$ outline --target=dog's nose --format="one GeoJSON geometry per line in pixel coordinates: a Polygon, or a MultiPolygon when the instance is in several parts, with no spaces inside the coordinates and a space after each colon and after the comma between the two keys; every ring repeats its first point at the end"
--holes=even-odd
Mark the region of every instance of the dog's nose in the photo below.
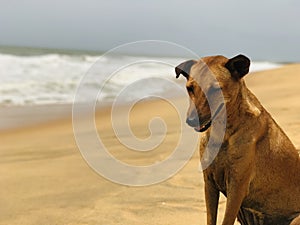
{"type": "Polygon", "coordinates": [[[199,126],[199,119],[198,121],[197,117],[187,117],[186,122],[188,125],[194,127],[199,126]]]}

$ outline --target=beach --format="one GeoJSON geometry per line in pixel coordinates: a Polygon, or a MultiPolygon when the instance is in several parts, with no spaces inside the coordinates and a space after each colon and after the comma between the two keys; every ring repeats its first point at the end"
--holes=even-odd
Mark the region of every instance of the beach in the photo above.
{"type": "MultiPolygon", "coordinates": [[[[206,224],[206,214],[202,175],[199,169],[199,156],[197,148],[192,157],[183,168],[171,178],[159,183],[148,186],[135,187],[122,185],[109,181],[95,172],[86,162],[77,147],[73,132],[71,106],[56,106],[55,113],[49,116],[50,108],[38,109],[32,105],[23,109],[26,114],[24,123],[14,123],[14,117],[22,118],[22,106],[6,108],[0,110],[1,119],[7,124],[0,130],[0,187],[0,224],[7,225],[27,224],[32,225],[51,225],[55,224],[82,225],[91,225],[95,224],[106,225],[159,225],[206,224]]],[[[248,86],[283,129],[298,149],[300,146],[300,64],[289,64],[276,69],[251,73],[245,77],[248,86]]],[[[129,163],[145,165],[161,160],[170,154],[171,148],[166,150],[157,148],[158,152],[152,151],[148,153],[134,153],[120,147],[111,127],[111,117],[109,109],[105,108],[96,112],[96,126],[103,142],[109,147],[113,155],[129,163]]],[[[163,101],[141,103],[134,118],[129,121],[134,133],[141,138],[148,137],[147,125],[151,115],[164,117],[168,126],[168,133],[165,141],[167,146],[175,146],[178,140],[177,130],[179,126],[178,116],[171,107],[167,107],[163,101]]],[[[222,221],[225,204],[225,197],[220,198],[218,225],[222,221]]],[[[189,103],[187,98],[181,97],[176,100],[185,109],[189,103]]],[[[86,135],[93,131],[86,129],[86,135]]],[[[122,113],[122,107],[118,112],[122,113]]]]}

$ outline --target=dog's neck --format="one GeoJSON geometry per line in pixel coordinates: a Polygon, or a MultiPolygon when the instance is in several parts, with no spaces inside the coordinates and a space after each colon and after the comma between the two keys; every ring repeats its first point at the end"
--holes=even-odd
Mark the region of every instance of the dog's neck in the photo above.
{"type": "Polygon", "coordinates": [[[244,125],[243,123],[238,123],[236,118],[240,118],[240,121],[246,121],[250,123],[253,121],[253,125],[256,124],[255,122],[265,110],[258,100],[245,85],[244,81],[241,81],[240,89],[235,99],[231,99],[231,101],[226,102],[226,111],[222,111],[221,113],[226,113],[226,121],[224,121],[224,117],[220,116],[216,118],[216,121],[212,125],[216,125],[216,129],[212,129],[211,127],[205,132],[205,136],[213,139],[213,142],[217,143],[224,142],[233,134],[237,131],[241,129],[244,125]],[[224,126],[226,130],[225,132],[225,136],[223,137],[222,129],[224,126]]]}
{"type": "Polygon", "coordinates": [[[227,122],[227,130],[230,134],[236,130],[241,126],[244,124],[240,124],[236,123],[236,118],[242,118],[246,119],[244,121],[250,120],[253,119],[257,119],[261,114],[264,109],[257,99],[246,86],[244,81],[240,81],[243,83],[240,86],[240,88],[239,93],[234,100],[229,102],[226,104],[227,122]]]}

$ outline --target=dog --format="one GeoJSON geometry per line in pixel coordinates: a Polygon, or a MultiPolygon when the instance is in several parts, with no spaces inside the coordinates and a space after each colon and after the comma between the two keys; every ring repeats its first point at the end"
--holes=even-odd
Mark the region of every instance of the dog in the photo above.
{"type": "Polygon", "coordinates": [[[300,225],[300,162],[299,153],[286,135],[247,87],[243,78],[249,71],[250,59],[243,55],[238,55],[229,59],[223,56],[215,56],[205,57],[198,60],[189,60],[180,64],[175,69],[177,79],[181,74],[187,79],[186,86],[190,101],[186,122],[197,132],[201,132],[200,147],[201,164],[204,156],[212,154],[208,143],[209,139],[213,139],[212,143],[219,143],[220,147],[208,166],[203,170],[205,185],[205,197],[207,212],[207,225],[216,225],[219,196],[221,192],[227,197],[225,213],[222,223],[224,225],[233,225],[236,219],[243,225],[300,225]],[[220,129],[214,129],[214,123],[226,125],[224,135],[220,135],[220,129]],[[221,115],[225,117],[220,121],[221,115]]]}

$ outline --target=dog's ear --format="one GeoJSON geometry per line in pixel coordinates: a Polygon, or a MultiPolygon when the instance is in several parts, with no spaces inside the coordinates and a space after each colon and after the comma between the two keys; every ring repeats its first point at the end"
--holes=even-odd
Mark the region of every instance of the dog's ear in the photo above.
{"type": "Polygon", "coordinates": [[[189,75],[191,67],[197,62],[194,60],[189,60],[187,61],[186,61],[178,65],[175,69],[176,74],[176,78],[178,78],[181,73],[185,78],[186,76],[186,79],[189,79],[189,75]]]}
{"type": "Polygon", "coordinates": [[[228,60],[228,61],[225,65],[225,66],[230,72],[233,77],[237,80],[241,79],[244,76],[249,72],[250,63],[250,59],[245,56],[240,54],[228,60]]]}

